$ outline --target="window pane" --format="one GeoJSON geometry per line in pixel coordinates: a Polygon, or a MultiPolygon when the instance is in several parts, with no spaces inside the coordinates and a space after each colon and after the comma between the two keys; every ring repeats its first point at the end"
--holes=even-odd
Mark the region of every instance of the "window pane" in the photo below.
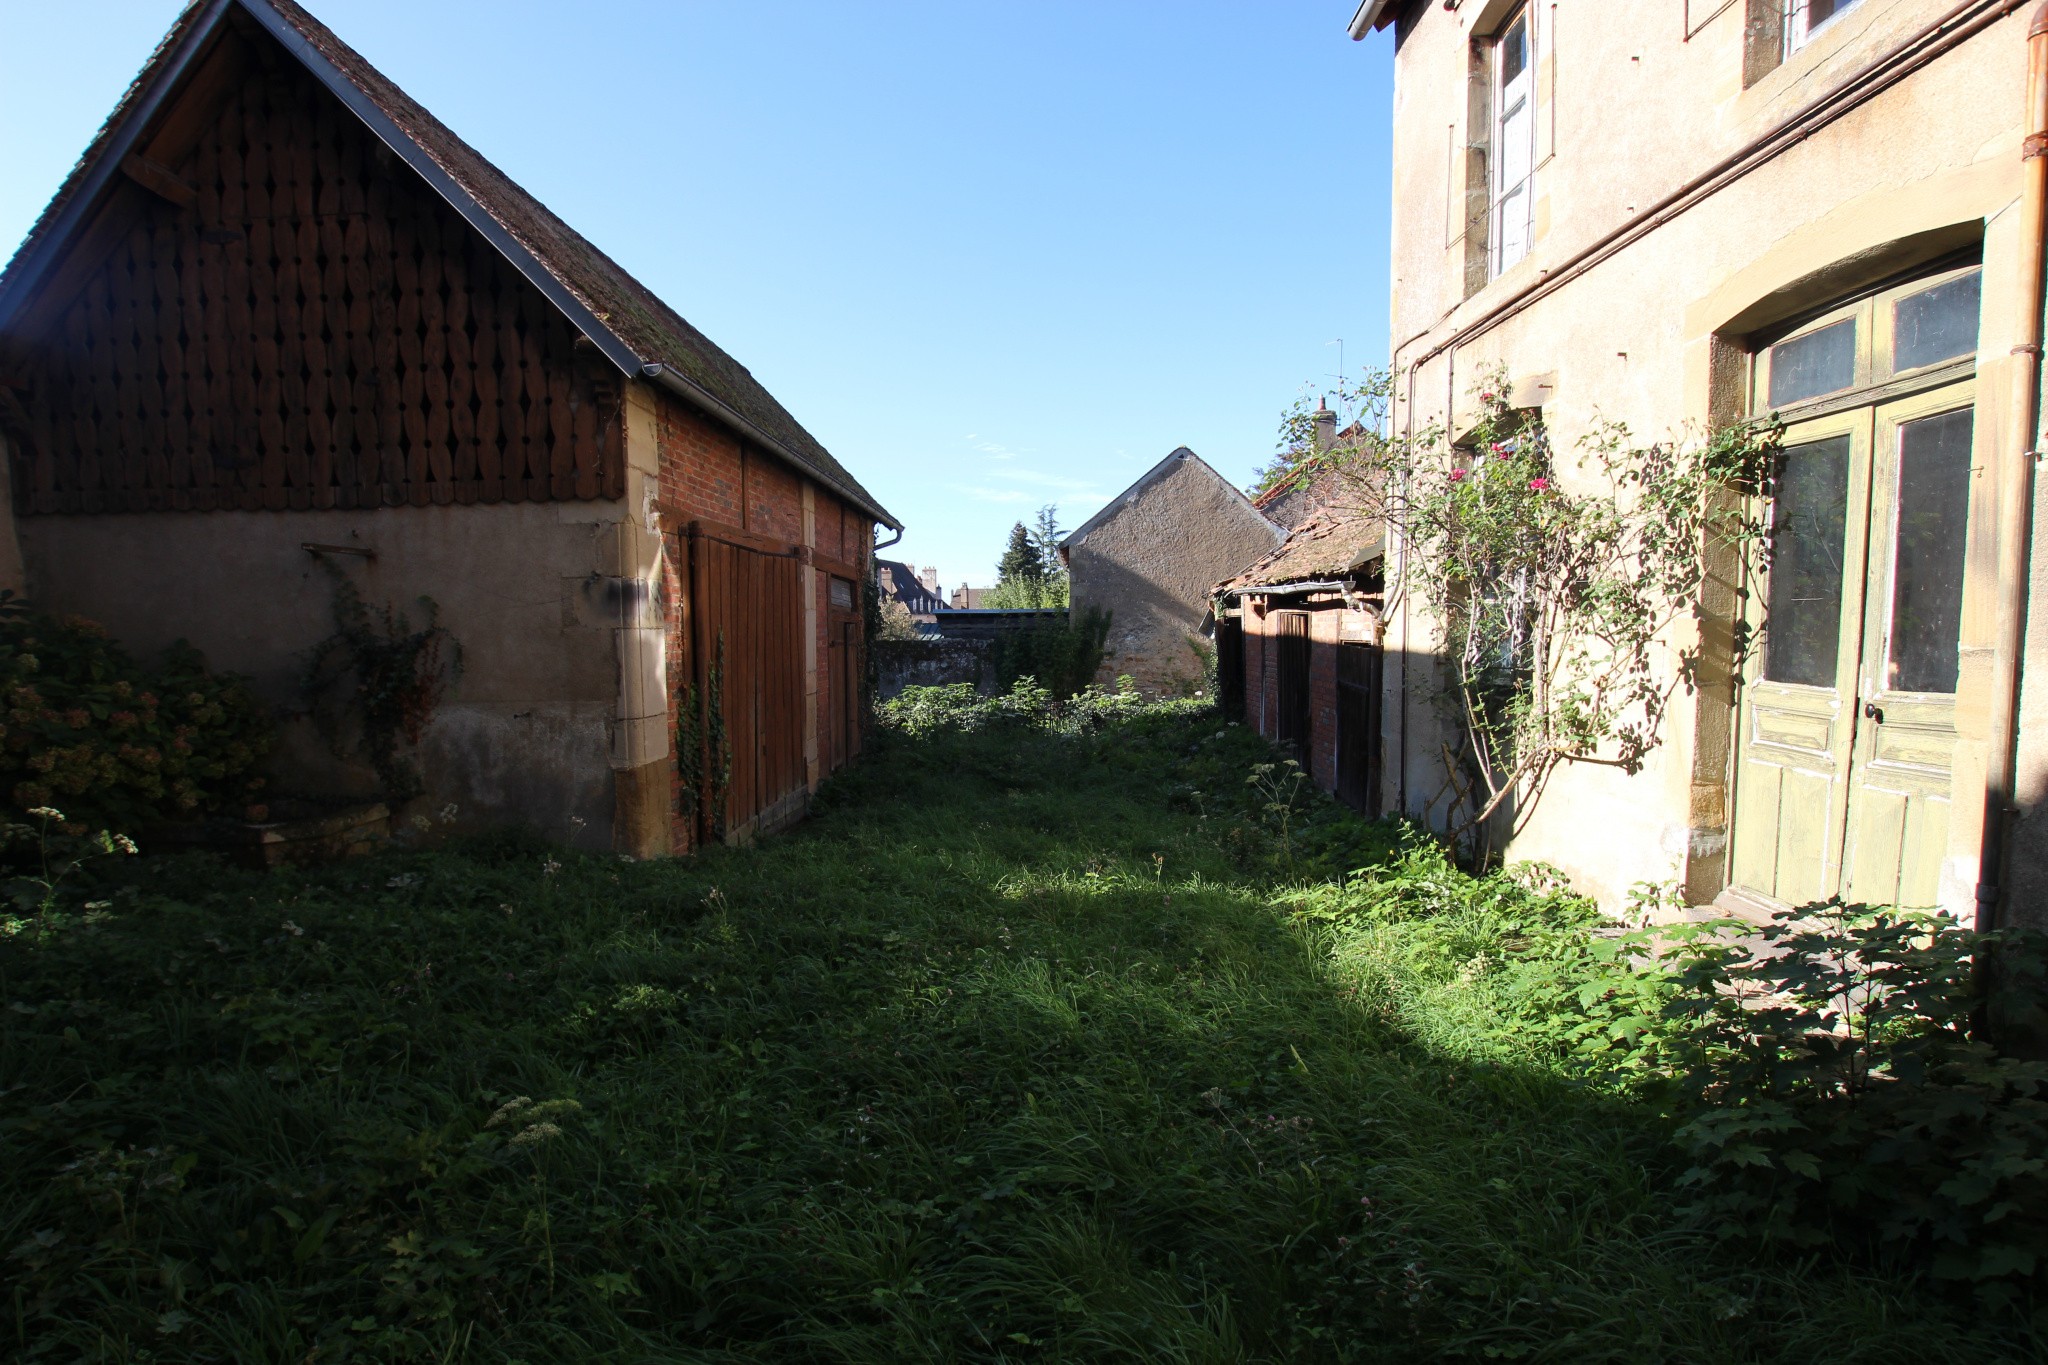
{"type": "Polygon", "coordinates": [[[1977,349],[1981,275],[1980,269],[1896,301],[1894,312],[1894,370],[1905,370],[1975,353],[1977,349]]]}
{"type": "Polygon", "coordinates": [[[1496,271],[1504,271],[1518,262],[1528,253],[1530,242],[1530,196],[1526,186],[1507,195],[1499,204],[1497,224],[1499,246],[1496,271]]]}
{"type": "Polygon", "coordinates": [[[1526,16],[1519,16],[1503,33],[1499,41],[1501,69],[1500,79],[1504,88],[1526,69],[1528,62],[1526,16]]]}
{"type": "Polygon", "coordinates": [[[1845,514],[1850,438],[1842,436],[1785,450],[1775,481],[1770,548],[1764,674],[1769,681],[1835,687],[1841,616],[1845,514]]]}
{"type": "Polygon", "coordinates": [[[1770,348],[1769,404],[1777,407],[1848,388],[1854,382],[1855,360],[1855,320],[1851,318],[1770,348]]]}
{"type": "Polygon", "coordinates": [[[1954,693],[1956,686],[1973,423],[1972,410],[1963,409],[1903,425],[1900,430],[1898,508],[1889,657],[1888,687],[1906,691],[1954,693]]]}

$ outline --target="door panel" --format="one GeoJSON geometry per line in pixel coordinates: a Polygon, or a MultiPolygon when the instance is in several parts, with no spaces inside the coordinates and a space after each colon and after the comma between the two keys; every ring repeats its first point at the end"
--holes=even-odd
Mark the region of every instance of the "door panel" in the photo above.
{"type": "Polygon", "coordinates": [[[1964,383],[1879,408],[1876,413],[1870,576],[1852,789],[1845,897],[1862,902],[1925,908],[1938,903],[1941,864],[1946,853],[1956,735],[1954,720],[1973,429],[1972,386],[1964,383]]]}
{"type": "Polygon", "coordinates": [[[1762,648],[1749,659],[1742,702],[1731,873],[1734,885],[1755,897],[1795,905],[1829,896],[1839,882],[1854,726],[1855,679],[1861,652],[1872,414],[1865,410],[1790,427],[1768,510],[1771,535],[1770,569],[1761,591],[1752,596],[1762,648]]]}

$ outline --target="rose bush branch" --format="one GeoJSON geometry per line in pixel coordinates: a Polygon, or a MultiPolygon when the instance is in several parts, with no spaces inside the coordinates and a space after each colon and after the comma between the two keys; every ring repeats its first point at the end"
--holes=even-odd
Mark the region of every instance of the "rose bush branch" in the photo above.
{"type": "Polygon", "coordinates": [[[1409,593],[1434,622],[1442,709],[1458,738],[1456,757],[1477,779],[1447,833],[1456,841],[1476,833],[1518,793],[1536,797],[1563,763],[1600,763],[1635,773],[1659,742],[1672,695],[1698,685],[1700,646],[1668,632],[1687,617],[1699,618],[1710,564],[1730,554],[1761,567],[1766,530],[1742,493],[1765,487],[1781,442],[1775,423],[1755,422],[1644,444],[1623,423],[1597,420],[1562,461],[1536,411],[1517,407],[1502,370],[1477,384],[1475,423],[1456,436],[1439,424],[1409,435],[1390,434],[1391,375],[1379,373],[1337,391],[1341,438],[1324,449],[1314,439],[1315,415],[1304,398],[1282,420],[1282,455],[1261,474],[1261,487],[1314,485],[1330,504],[1383,520],[1405,549],[1387,582],[1390,605],[1409,593]],[[1662,662],[1659,646],[1676,650],[1675,668],[1662,662]]]}

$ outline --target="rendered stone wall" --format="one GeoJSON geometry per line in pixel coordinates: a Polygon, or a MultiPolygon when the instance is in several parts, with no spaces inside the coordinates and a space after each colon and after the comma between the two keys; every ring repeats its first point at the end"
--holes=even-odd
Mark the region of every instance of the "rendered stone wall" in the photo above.
{"type": "MultiPolygon", "coordinates": [[[[1829,94],[1886,65],[1942,7],[1865,2],[1850,8],[1776,70],[1744,87],[1746,5],[1693,6],[1694,24],[1573,23],[1572,7],[1530,6],[1536,21],[1534,239],[1529,256],[1468,294],[1464,156],[1486,133],[1468,126],[1472,47],[1507,10],[1499,0],[1457,7],[1409,6],[1399,29],[1393,154],[1392,361],[1403,377],[1392,417],[1397,431],[1469,424],[1479,375],[1504,367],[1520,402],[1540,407],[1571,488],[1573,448],[1603,420],[1623,421],[1644,441],[1728,420],[1744,411],[1751,340],[1821,304],[1978,242],[1985,271],[1976,386],[1978,489],[1971,514],[1950,837],[1943,861],[1943,905],[1972,914],[1995,591],[1989,496],[2010,460],[2001,416],[2014,378],[2021,145],[2027,6],[1914,70],[1859,87],[1874,93],[1708,196],[1649,223],[1655,205],[1829,94]],[[1580,260],[1597,243],[1639,221],[1643,235],[1580,260]]],[[[1594,763],[1564,766],[1520,819],[1508,858],[1545,860],[1612,907],[1635,881],[1679,881],[1694,902],[1711,901],[1724,885],[1732,805],[1734,685],[1724,672],[1691,689],[1678,678],[1679,653],[1701,639],[1690,618],[1673,624],[1659,659],[1674,688],[1663,739],[1637,773],[1594,763]]],[[[1403,790],[1415,816],[1444,788],[1438,716],[1428,701],[1436,625],[1412,596],[1389,619],[1383,733],[1389,803],[1403,790]]],[[[2048,612],[2031,612],[2021,749],[2023,819],[2014,903],[2048,905],[2048,767],[2048,612]]],[[[2048,538],[2035,534],[2034,581],[2048,589],[2048,538]]],[[[1721,583],[1713,610],[1726,613],[1735,587],[1721,583]]]]}
{"type": "Polygon", "coordinates": [[[1143,490],[1114,516],[1068,546],[1074,613],[1105,608],[1111,617],[1104,661],[1097,679],[1106,684],[1128,674],[1146,696],[1176,696],[1202,686],[1203,665],[1191,641],[1209,644],[1214,631],[1205,632],[1210,590],[1276,547],[1282,534],[1201,461],[1190,458],[1143,490]]]}

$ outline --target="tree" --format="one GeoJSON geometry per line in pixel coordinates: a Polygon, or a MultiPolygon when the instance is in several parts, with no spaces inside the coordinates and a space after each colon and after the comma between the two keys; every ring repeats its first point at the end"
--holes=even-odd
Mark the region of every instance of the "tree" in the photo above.
{"type": "Polygon", "coordinates": [[[1035,584],[1042,583],[1044,576],[1043,558],[1030,533],[1021,521],[1014,525],[1006,548],[997,565],[997,585],[1024,582],[1035,584]]]}
{"type": "Polygon", "coordinates": [[[1047,504],[1038,511],[1034,529],[1028,529],[1020,522],[1014,525],[1005,551],[999,562],[997,582],[983,600],[987,607],[1001,609],[1060,609],[1069,604],[1068,576],[1057,555],[1060,534],[1055,505],[1047,504]]]}
{"type": "Polygon", "coordinates": [[[1032,537],[1039,554],[1045,577],[1048,581],[1064,577],[1065,570],[1059,558],[1058,547],[1062,532],[1057,520],[1057,508],[1055,504],[1046,504],[1038,510],[1032,537]]]}

